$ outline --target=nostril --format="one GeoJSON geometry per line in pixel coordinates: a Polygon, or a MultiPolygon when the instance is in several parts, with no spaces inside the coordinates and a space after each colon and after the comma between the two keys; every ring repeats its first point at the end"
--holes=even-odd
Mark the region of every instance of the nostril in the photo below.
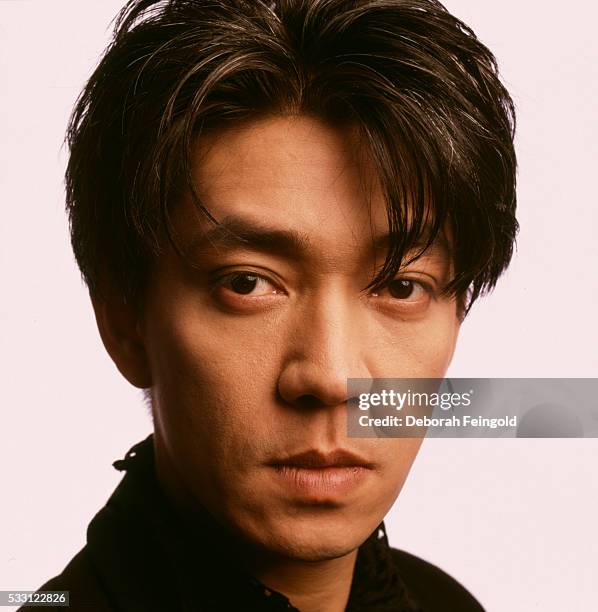
{"type": "Polygon", "coordinates": [[[324,404],[324,402],[314,395],[310,394],[300,395],[296,400],[296,405],[303,409],[313,409],[322,407],[324,404]]]}

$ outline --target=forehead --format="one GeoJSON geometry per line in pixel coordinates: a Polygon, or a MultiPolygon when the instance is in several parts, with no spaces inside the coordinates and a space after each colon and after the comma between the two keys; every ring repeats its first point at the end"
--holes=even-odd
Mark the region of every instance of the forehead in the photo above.
{"type": "Polygon", "coordinates": [[[195,167],[195,176],[203,183],[215,180],[231,185],[235,184],[236,175],[241,176],[244,181],[251,180],[250,173],[254,175],[254,185],[266,181],[270,184],[297,187],[303,186],[303,177],[312,176],[325,183],[328,173],[347,171],[352,174],[358,171],[363,175],[362,179],[374,178],[373,168],[365,148],[360,145],[357,126],[335,127],[317,118],[304,115],[277,115],[263,117],[202,135],[196,143],[193,159],[195,167]]]}
{"type": "Polygon", "coordinates": [[[245,215],[257,220],[266,219],[286,225],[301,224],[307,232],[310,228],[314,231],[324,225],[345,226],[355,229],[355,224],[364,227],[372,223],[378,228],[386,226],[386,209],[376,174],[364,148],[360,146],[356,130],[351,128],[334,128],[316,119],[300,115],[264,118],[200,138],[196,144],[192,158],[193,178],[200,199],[216,218],[245,215]]]}
{"type": "Polygon", "coordinates": [[[192,178],[199,200],[216,220],[225,226],[218,229],[197,209],[188,193],[176,214],[178,235],[183,235],[185,246],[198,245],[206,234],[226,248],[235,244],[226,238],[228,226],[235,233],[245,234],[270,245],[276,243],[284,246],[286,232],[286,245],[298,247],[295,252],[308,251],[313,257],[349,260],[380,253],[388,249],[388,222],[386,204],[377,174],[366,147],[361,144],[356,127],[334,127],[316,118],[300,115],[266,117],[230,128],[205,134],[196,141],[191,159],[192,178]]]}

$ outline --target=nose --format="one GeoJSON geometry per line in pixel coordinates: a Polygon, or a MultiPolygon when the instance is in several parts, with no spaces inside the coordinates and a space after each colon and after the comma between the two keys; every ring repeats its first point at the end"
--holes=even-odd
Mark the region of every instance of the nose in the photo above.
{"type": "Polygon", "coordinates": [[[367,366],[365,334],[367,329],[356,320],[356,309],[345,303],[340,295],[334,296],[328,295],[324,299],[316,300],[297,313],[285,360],[278,381],[278,392],[286,403],[303,408],[314,408],[328,406],[336,406],[347,401],[347,378],[370,378],[371,374],[367,366]]]}

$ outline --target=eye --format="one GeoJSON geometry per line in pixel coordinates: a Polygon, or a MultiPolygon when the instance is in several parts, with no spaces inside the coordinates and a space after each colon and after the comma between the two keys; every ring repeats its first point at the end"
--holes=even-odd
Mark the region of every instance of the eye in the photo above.
{"type": "Polygon", "coordinates": [[[408,279],[395,279],[388,284],[387,288],[390,295],[395,299],[416,301],[416,300],[425,295],[426,291],[422,284],[408,279]]]}
{"type": "Polygon", "coordinates": [[[277,289],[266,279],[256,274],[252,273],[241,272],[229,275],[223,278],[219,284],[220,286],[225,288],[238,295],[257,296],[261,296],[276,293],[278,293],[277,289]]]}
{"type": "Polygon", "coordinates": [[[392,299],[404,302],[418,302],[423,301],[429,298],[431,293],[429,288],[419,281],[415,281],[410,279],[401,278],[392,280],[383,288],[373,295],[379,296],[382,292],[386,293],[392,299]]]}

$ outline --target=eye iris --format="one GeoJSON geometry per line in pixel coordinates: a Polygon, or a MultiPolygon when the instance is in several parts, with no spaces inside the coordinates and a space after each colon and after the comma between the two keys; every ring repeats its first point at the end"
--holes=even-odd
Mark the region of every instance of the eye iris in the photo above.
{"type": "Polygon", "coordinates": [[[255,288],[258,280],[258,276],[247,274],[241,274],[241,275],[234,276],[230,282],[230,285],[233,291],[240,294],[248,294],[252,292],[255,288]]]}
{"type": "Polygon", "coordinates": [[[400,280],[393,281],[388,285],[389,293],[394,297],[400,299],[405,299],[411,296],[414,290],[414,285],[412,281],[402,279],[400,280]]]}

